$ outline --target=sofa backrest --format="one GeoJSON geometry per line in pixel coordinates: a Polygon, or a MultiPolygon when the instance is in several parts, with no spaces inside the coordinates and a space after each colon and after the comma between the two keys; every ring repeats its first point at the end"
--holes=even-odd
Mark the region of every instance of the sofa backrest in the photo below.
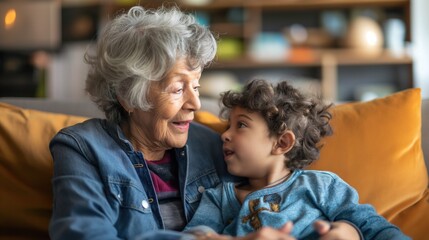
{"type": "MultiPolygon", "coordinates": [[[[0,102],[4,102],[18,106],[33,109],[57,113],[61,113],[89,117],[104,117],[103,113],[99,110],[95,104],[91,102],[70,102],[46,99],[28,98],[17,98],[10,97],[6,98],[0,98],[0,102]]],[[[424,99],[422,102],[422,148],[427,170],[429,176],[429,99],[424,99]]],[[[202,106],[202,110],[208,111],[217,115],[219,111],[219,105],[217,99],[205,98],[201,98],[202,106]]]]}
{"type": "MultiPolygon", "coordinates": [[[[373,203],[377,210],[415,239],[426,239],[427,231],[426,221],[429,213],[429,197],[427,187],[427,176],[420,150],[418,134],[422,131],[422,144],[425,154],[427,167],[429,136],[429,100],[423,101],[422,122],[423,126],[420,130],[420,114],[418,110],[420,103],[419,91],[411,90],[372,103],[335,106],[337,134],[325,146],[325,159],[317,162],[322,164],[321,169],[329,169],[343,166],[346,168],[335,171],[356,187],[364,202],[373,203]],[[345,143],[351,138],[348,136],[358,136],[357,140],[351,144],[345,143]],[[371,124],[376,136],[369,129],[367,123],[371,124]],[[384,140],[400,139],[388,144],[384,140]],[[349,164],[338,164],[338,158],[345,162],[349,164]],[[342,148],[344,143],[350,150],[342,148]],[[361,153],[371,153],[364,156],[360,156],[361,153]],[[380,146],[384,151],[377,151],[380,146]],[[373,154],[374,146],[377,154],[373,154]],[[369,150],[361,152],[361,148],[369,150]],[[338,152],[339,144],[342,151],[338,152]],[[415,141],[410,140],[415,136],[415,141]],[[426,236],[421,238],[416,236],[426,236]]],[[[52,169],[52,161],[47,147],[50,137],[63,126],[85,120],[71,115],[82,115],[88,117],[102,117],[103,115],[94,104],[86,102],[70,102],[66,103],[47,99],[4,99],[0,98],[0,102],[4,102],[25,108],[23,109],[5,104],[0,115],[0,130],[3,125],[0,159],[5,162],[0,170],[4,170],[1,175],[2,188],[0,192],[4,193],[0,214],[0,218],[8,221],[0,221],[0,239],[11,239],[12,234],[24,232],[33,239],[47,239],[47,226],[50,218],[51,200],[50,178],[52,169]],[[22,169],[31,169],[31,174],[22,169]],[[32,196],[32,200],[28,203],[28,196],[32,196]],[[28,109],[42,110],[43,112],[28,109]]],[[[195,116],[197,121],[219,127],[219,133],[227,126],[215,116],[201,112],[195,116]]],[[[216,113],[218,106],[216,100],[210,100],[211,108],[206,99],[202,103],[204,109],[216,113]]]]}

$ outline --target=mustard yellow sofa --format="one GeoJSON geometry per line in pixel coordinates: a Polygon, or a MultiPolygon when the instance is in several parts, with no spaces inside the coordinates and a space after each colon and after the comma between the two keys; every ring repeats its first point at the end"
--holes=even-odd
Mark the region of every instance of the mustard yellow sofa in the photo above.
{"type": "MultiPolygon", "coordinates": [[[[333,108],[333,124],[334,134],[324,140],[321,156],[310,168],[328,170],[338,174],[359,191],[361,203],[371,203],[376,210],[414,239],[419,240],[429,239],[429,206],[428,173],[424,158],[425,153],[427,162],[429,151],[429,100],[422,101],[420,89],[410,89],[368,102],[340,104],[333,108]]],[[[53,135],[61,128],[83,121],[89,117],[102,116],[95,106],[89,103],[83,104],[56,102],[50,100],[24,99],[0,99],[0,239],[49,239],[47,230],[51,212],[51,192],[52,160],[48,148],[48,144],[53,135]]],[[[212,113],[218,111],[203,101],[203,107],[211,112],[201,111],[196,114],[196,120],[219,132],[225,128],[225,123],[212,113]]]]}

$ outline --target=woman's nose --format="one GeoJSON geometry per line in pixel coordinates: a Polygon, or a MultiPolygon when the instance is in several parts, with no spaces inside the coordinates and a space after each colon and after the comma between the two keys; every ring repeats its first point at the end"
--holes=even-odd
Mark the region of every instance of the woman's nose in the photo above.
{"type": "Polygon", "coordinates": [[[200,109],[201,107],[201,103],[198,92],[193,90],[187,94],[186,101],[184,105],[184,107],[188,110],[196,111],[200,109]]]}

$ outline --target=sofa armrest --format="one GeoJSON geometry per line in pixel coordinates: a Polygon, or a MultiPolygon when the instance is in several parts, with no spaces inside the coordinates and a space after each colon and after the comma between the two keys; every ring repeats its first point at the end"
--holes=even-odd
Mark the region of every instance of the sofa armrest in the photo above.
{"type": "Polygon", "coordinates": [[[422,134],[421,138],[422,144],[422,149],[426,165],[427,170],[429,176],[429,99],[424,99],[422,102],[422,134]]]}

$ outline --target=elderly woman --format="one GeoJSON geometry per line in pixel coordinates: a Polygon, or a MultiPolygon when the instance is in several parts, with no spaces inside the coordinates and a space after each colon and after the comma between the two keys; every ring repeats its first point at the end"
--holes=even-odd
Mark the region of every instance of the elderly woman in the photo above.
{"type": "MultiPolygon", "coordinates": [[[[195,113],[200,107],[198,88],[202,70],[214,57],[216,50],[216,41],[208,29],[197,24],[194,18],[181,12],[175,8],[150,11],[139,7],[133,7],[128,12],[117,17],[109,23],[99,37],[95,53],[85,58],[91,67],[87,80],[87,90],[92,98],[105,113],[106,119],[92,119],[80,124],[61,130],[52,140],[50,148],[54,161],[53,191],[54,199],[53,213],[49,229],[51,239],[134,239],[138,236],[143,239],[176,239],[186,234],[179,232],[192,217],[199,203],[203,191],[231,178],[228,174],[224,165],[220,135],[200,125],[192,123],[195,113]]],[[[268,236],[287,239],[290,227],[278,230],[267,228],[247,237],[251,238],[268,236]]],[[[349,224],[335,223],[339,232],[355,231],[349,224]]]]}

